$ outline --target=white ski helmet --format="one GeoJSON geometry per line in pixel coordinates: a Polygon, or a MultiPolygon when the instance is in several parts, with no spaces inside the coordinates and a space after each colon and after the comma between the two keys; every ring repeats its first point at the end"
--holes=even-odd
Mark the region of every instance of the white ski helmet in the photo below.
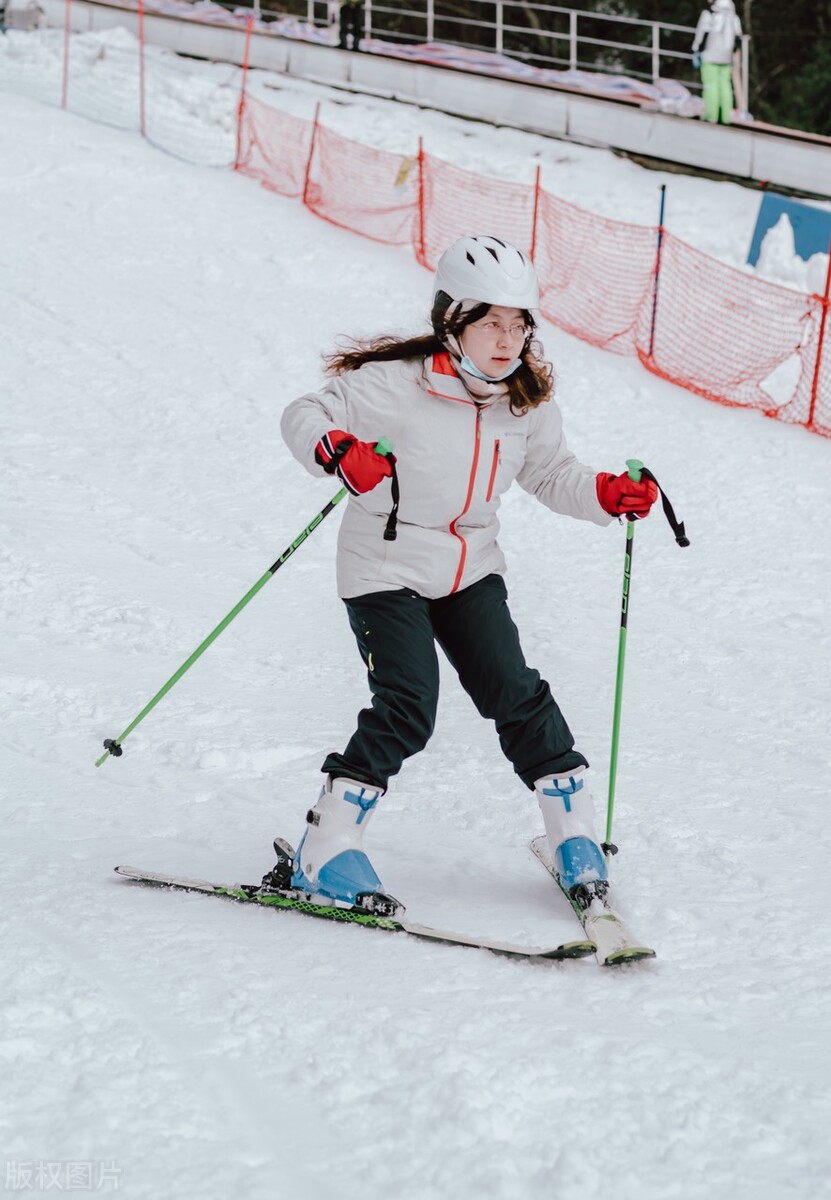
{"type": "Polygon", "coordinates": [[[439,261],[433,287],[434,303],[441,291],[454,302],[469,300],[490,304],[527,310],[539,307],[539,290],[535,268],[527,256],[509,244],[495,237],[484,235],[466,235],[458,240],[443,253],[439,261]]]}

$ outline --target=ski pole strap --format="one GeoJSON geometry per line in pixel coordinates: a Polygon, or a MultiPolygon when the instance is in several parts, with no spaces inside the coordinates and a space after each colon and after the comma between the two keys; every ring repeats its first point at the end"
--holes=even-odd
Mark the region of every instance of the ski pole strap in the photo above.
{"type": "Polygon", "coordinates": [[[385,541],[394,541],[397,537],[397,522],[400,499],[400,490],[396,458],[390,452],[387,456],[392,469],[391,484],[392,508],[388,516],[383,536],[385,541]]]}
{"type": "Polygon", "coordinates": [[[386,541],[394,541],[397,537],[397,522],[400,499],[400,489],[397,471],[397,461],[393,451],[393,445],[389,439],[382,436],[375,445],[375,452],[387,458],[391,468],[391,494],[393,505],[387,519],[383,536],[386,541]]]}
{"type": "Polygon", "coordinates": [[[651,480],[656,486],[660,493],[664,514],[673,532],[677,544],[682,548],[690,546],[690,539],[686,536],[684,523],[678,521],[671,503],[653,473],[647,467],[641,467],[641,476],[651,480]]]}

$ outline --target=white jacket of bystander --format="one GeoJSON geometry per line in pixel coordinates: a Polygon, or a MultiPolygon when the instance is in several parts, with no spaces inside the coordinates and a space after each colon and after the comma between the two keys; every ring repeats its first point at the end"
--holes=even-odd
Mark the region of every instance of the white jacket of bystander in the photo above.
{"type": "Polygon", "coordinates": [[[732,64],[736,39],[742,35],[741,21],[735,11],[733,0],[715,0],[711,8],[702,12],[698,20],[692,50],[697,51],[704,40],[704,47],[701,57],[703,62],[725,65],[732,64]]]}

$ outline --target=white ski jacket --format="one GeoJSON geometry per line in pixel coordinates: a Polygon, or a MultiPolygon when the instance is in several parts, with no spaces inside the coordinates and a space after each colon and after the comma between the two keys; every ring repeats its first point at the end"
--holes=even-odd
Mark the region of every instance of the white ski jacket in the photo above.
{"type": "Polygon", "coordinates": [[[337,579],[340,597],[347,598],[379,591],[407,588],[426,598],[440,598],[471,585],[491,573],[505,573],[505,560],[497,543],[499,498],[514,481],[552,510],[604,526],[613,520],[601,507],[596,497],[595,470],[577,461],[563,438],[561,413],[553,399],[519,417],[511,414],[505,385],[483,384],[456,369],[448,352],[425,359],[370,363],[332,379],[320,392],[306,394],[286,407],[281,424],[284,440],[297,460],[313,475],[325,475],[314,456],[316,442],[333,427],[370,442],[386,436],[393,444],[401,487],[396,541],[384,541],[385,523],[392,505],[390,480],[385,480],[369,493],[349,497],[338,538],[337,579]]]}
{"type": "Polygon", "coordinates": [[[733,0],[715,0],[711,10],[706,10],[701,13],[697,25],[693,45],[693,52],[697,51],[704,39],[704,47],[701,58],[703,62],[725,65],[732,64],[735,41],[742,33],[741,22],[735,11],[733,0]]]}

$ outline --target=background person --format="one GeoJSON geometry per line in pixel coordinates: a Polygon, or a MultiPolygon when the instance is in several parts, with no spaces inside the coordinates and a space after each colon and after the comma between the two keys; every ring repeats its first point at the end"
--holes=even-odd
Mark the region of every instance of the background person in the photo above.
{"type": "Polygon", "coordinates": [[[339,47],[343,49],[360,50],[360,36],[362,31],[363,17],[363,0],[343,0],[340,6],[339,19],[339,47]],[[351,41],[351,45],[347,44],[351,41]]]}
{"type": "Polygon", "coordinates": [[[737,38],[741,37],[742,28],[732,0],[713,0],[710,8],[703,11],[698,20],[693,45],[693,64],[700,69],[703,88],[704,120],[716,123],[730,124],[734,107],[732,80],[734,51],[737,38]]]}

